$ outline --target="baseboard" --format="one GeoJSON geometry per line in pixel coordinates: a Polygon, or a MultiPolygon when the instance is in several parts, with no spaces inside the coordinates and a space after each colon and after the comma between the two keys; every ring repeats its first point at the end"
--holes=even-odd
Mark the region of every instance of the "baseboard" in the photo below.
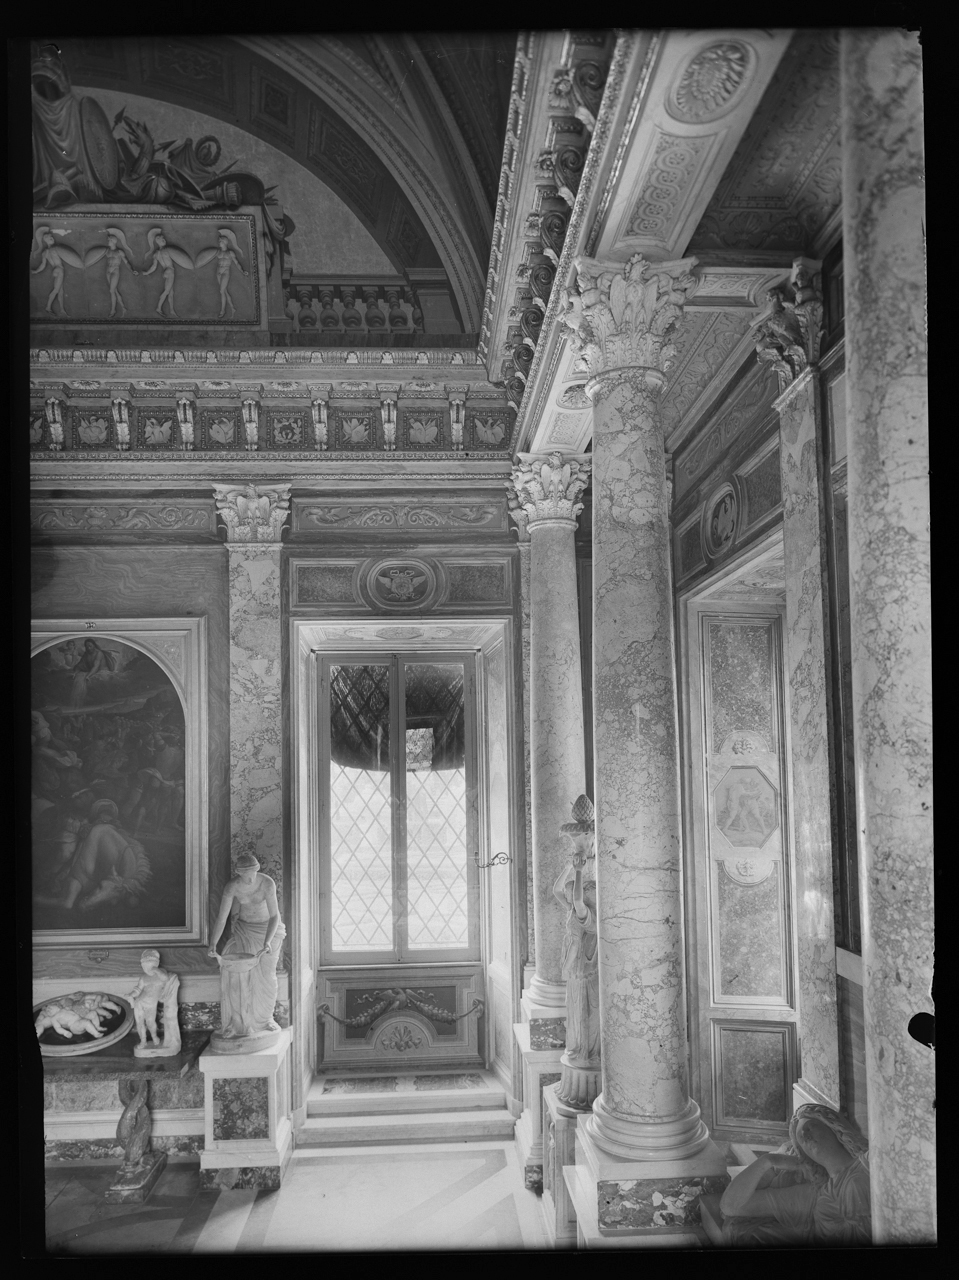
{"type": "MultiPolygon", "coordinates": [[[[46,1141],[74,1141],[115,1139],[122,1109],[113,1111],[65,1112],[44,1112],[44,1132],[46,1141]]],[[[204,1108],[160,1109],[151,1112],[152,1134],[157,1137],[188,1137],[205,1134],[204,1108]]]]}

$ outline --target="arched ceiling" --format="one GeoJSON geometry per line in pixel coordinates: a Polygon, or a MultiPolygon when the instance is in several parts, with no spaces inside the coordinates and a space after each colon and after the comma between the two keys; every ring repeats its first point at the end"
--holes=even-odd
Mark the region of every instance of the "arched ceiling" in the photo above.
{"type": "Polygon", "coordinates": [[[466,332],[479,331],[515,48],[515,33],[387,35],[213,37],[55,38],[72,83],[181,106],[243,130],[297,161],[338,196],[372,237],[398,273],[436,271],[448,279],[466,332]]]}

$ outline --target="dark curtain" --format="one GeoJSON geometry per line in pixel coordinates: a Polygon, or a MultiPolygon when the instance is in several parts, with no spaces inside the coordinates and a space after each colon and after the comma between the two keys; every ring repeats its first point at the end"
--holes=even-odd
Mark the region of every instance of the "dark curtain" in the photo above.
{"type": "MultiPolygon", "coordinates": [[[[338,666],[331,666],[331,757],[342,767],[386,772],[390,766],[390,748],[389,665],[338,666]]],[[[465,719],[463,669],[457,665],[435,665],[423,663],[406,666],[406,729],[431,729],[433,734],[432,770],[446,770],[463,767],[465,760],[465,719]]]]}

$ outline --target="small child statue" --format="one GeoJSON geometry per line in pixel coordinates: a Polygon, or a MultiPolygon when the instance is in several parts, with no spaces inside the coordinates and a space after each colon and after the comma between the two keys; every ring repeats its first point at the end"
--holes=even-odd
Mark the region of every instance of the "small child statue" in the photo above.
{"type": "Polygon", "coordinates": [[[141,955],[141,964],[144,974],[128,997],[132,1005],[139,1042],[134,1048],[134,1055],[138,1057],[174,1056],[181,1051],[181,1040],[178,1018],[177,997],[179,978],[161,968],[159,951],[147,948],[141,955]],[[157,1003],[163,1004],[163,1034],[162,1045],[157,1033],[157,1003]],[[148,1033],[153,1045],[148,1044],[148,1033]]]}

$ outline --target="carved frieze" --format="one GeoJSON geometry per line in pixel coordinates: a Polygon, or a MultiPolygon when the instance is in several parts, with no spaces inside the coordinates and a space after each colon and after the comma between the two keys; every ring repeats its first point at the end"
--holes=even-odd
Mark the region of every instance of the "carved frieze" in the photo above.
{"type": "Polygon", "coordinates": [[[705,155],[713,144],[712,137],[680,136],[662,133],[658,139],[645,182],[626,227],[626,235],[665,239],[682,206],[688,185],[699,168],[705,155]]]}
{"type": "Polygon", "coordinates": [[[132,503],[128,500],[102,499],[93,503],[83,499],[66,499],[57,501],[31,501],[31,528],[43,532],[88,533],[106,531],[125,531],[138,532],[154,530],[212,532],[215,528],[215,516],[211,500],[179,500],[175,502],[132,503]]]}
{"type": "Polygon", "coordinates": [[[338,502],[319,501],[314,499],[293,499],[293,528],[296,533],[314,530],[351,528],[389,532],[404,529],[412,531],[434,529],[461,530],[506,528],[502,504],[490,502],[469,503],[435,500],[429,503],[404,503],[394,504],[368,499],[338,502]]]}

